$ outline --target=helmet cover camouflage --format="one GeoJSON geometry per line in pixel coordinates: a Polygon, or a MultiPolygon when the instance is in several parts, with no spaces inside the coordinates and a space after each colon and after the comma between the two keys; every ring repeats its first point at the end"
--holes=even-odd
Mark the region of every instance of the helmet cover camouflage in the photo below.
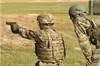
{"type": "Polygon", "coordinates": [[[53,17],[53,15],[51,14],[41,14],[37,17],[37,21],[40,23],[44,23],[42,24],[47,23],[54,24],[53,17]]]}

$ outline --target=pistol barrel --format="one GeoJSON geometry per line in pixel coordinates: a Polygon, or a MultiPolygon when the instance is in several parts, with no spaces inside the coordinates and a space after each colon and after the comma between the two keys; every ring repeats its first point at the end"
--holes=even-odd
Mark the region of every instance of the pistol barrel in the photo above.
{"type": "Polygon", "coordinates": [[[7,26],[8,25],[16,24],[16,22],[6,22],[7,26]]]}

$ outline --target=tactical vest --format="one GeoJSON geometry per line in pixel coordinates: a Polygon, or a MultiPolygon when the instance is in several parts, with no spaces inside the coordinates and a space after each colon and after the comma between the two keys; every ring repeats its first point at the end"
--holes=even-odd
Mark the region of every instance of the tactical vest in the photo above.
{"type": "Polygon", "coordinates": [[[62,35],[60,35],[56,32],[53,30],[51,30],[51,33],[46,32],[42,30],[40,32],[40,37],[39,35],[40,39],[44,42],[42,43],[37,42],[35,46],[36,46],[35,49],[36,47],[35,51],[38,58],[40,60],[43,62],[48,62],[46,63],[51,62],[57,62],[58,61],[59,63],[59,60],[63,60],[64,58],[64,53],[65,49],[64,51],[64,45],[63,40],[61,36],[62,35]]]}

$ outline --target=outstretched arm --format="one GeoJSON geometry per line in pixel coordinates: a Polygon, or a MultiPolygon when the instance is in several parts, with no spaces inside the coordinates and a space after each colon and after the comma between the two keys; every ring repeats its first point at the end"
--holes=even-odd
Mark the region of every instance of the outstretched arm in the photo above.
{"type": "Polygon", "coordinates": [[[11,29],[11,30],[14,34],[18,34],[22,36],[23,38],[30,39],[34,39],[35,41],[42,42],[38,36],[39,35],[35,32],[31,30],[29,30],[25,28],[20,27],[16,22],[6,22],[7,25],[10,25],[11,29]]]}

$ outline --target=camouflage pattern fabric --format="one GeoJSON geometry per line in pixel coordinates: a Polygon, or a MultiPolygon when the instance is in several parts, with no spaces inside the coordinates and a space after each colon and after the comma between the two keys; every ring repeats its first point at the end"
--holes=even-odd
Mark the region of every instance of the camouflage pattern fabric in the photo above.
{"type": "Polygon", "coordinates": [[[92,66],[100,66],[100,25],[94,28],[89,28],[87,32],[89,33],[87,34],[91,37],[90,38],[91,43],[95,45],[96,47],[96,48],[93,54],[92,59],[92,66]]]}
{"type": "Polygon", "coordinates": [[[36,41],[35,48],[35,52],[38,58],[41,62],[39,66],[58,66],[58,65],[60,66],[64,66],[63,65],[59,65],[59,64],[61,64],[61,61],[62,63],[65,57],[65,48],[62,36],[57,32],[55,30],[51,29],[44,30],[40,30],[38,33],[31,30],[28,30],[24,28],[19,28],[19,34],[24,38],[28,39],[32,39],[36,41]],[[52,65],[52,63],[57,64],[57,65],[52,65]],[[42,64],[44,65],[41,65],[42,64]]]}
{"type": "Polygon", "coordinates": [[[96,49],[95,50],[92,57],[92,65],[90,66],[100,66],[100,48],[96,49]]]}
{"type": "Polygon", "coordinates": [[[87,29],[87,33],[89,37],[90,35],[90,40],[93,45],[94,43],[94,45],[99,47],[100,45],[99,46],[100,38],[100,26],[98,26],[94,28],[89,27],[91,28],[87,29]]]}
{"type": "Polygon", "coordinates": [[[79,16],[79,17],[76,18],[78,19],[73,19],[73,21],[75,29],[76,34],[81,48],[83,53],[87,60],[91,59],[92,53],[91,47],[90,43],[89,38],[87,35],[86,30],[90,25],[91,27],[91,25],[88,20],[87,20],[84,18],[79,16]]]}
{"type": "MultiPolygon", "coordinates": [[[[87,34],[89,33],[87,31],[90,27],[92,29],[98,26],[99,24],[100,26],[100,19],[98,23],[97,23],[92,19],[89,18],[83,6],[77,4],[72,6],[71,6],[69,10],[69,14],[70,18],[72,21],[74,25],[76,34],[78,38],[79,43],[85,57],[86,57],[87,61],[87,62],[86,66],[92,66],[90,65],[94,63],[91,63],[94,61],[92,60],[94,55],[100,55],[100,54],[97,53],[100,53],[97,49],[97,47],[93,55],[92,54],[91,46],[90,43],[95,44],[96,48],[97,46],[100,42],[98,40],[98,36],[97,38],[96,34],[94,34],[94,36],[93,36],[93,34],[91,36],[87,34]],[[94,41],[94,39],[92,40],[91,41],[92,37],[94,37],[95,35],[96,36],[95,39],[94,41]]],[[[93,33],[97,33],[95,32],[94,32],[93,33]]],[[[100,39],[100,36],[99,37],[100,39]]]]}
{"type": "Polygon", "coordinates": [[[44,23],[42,24],[47,23],[49,23],[50,25],[50,23],[53,24],[54,24],[54,19],[52,14],[41,14],[37,17],[37,21],[40,23],[44,23]]]}
{"type": "MultiPolygon", "coordinates": [[[[87,60],[87,65],[85,66],[100,66],[100,49],[98,49],[96,48],[94,52],[95,53],[92,53],[91,44],[92,43],[92,44],[96,44],[95,46],[97,47],[99,43],[99,46],[100,46],[100,42],[97,41],[98,42],[97,44],[96,42],[94,40],[94,43],[91,42],[90,40],[90,36],[89,38],[90,35],[88,35],[87,31],[89,28],[90,27],[97,27],[98,25],[93,21],[91,20],[93,19],[88,19],[88,16],[83,16],[85,17],[79,16],[77,16],[77,18],[72,20],[74,24],[76,34],[78,38],[79,43],[84,55],[85,55],[85,56],[87,60]],[[94,62],[97,60],[98,58],[98,62],[94,62]]],[[[97,29],[97,31],[93,30],[95,31],[91,33],[94,33],[94,37],[95,36],[97,35],[95,33],[98,31],[100,31],[100,29],[97,29]]],[[[100,37],[99,35],[97,38],[96,36],[96,40],[97,40],[98,37],[99,37],[100,39],[100,37]]],[[[93,38],[93,34],[91,34],[92,36],[93,38]]],[[[92,30],[94,29],[92,28],[91,28],[92,30]]]]}

